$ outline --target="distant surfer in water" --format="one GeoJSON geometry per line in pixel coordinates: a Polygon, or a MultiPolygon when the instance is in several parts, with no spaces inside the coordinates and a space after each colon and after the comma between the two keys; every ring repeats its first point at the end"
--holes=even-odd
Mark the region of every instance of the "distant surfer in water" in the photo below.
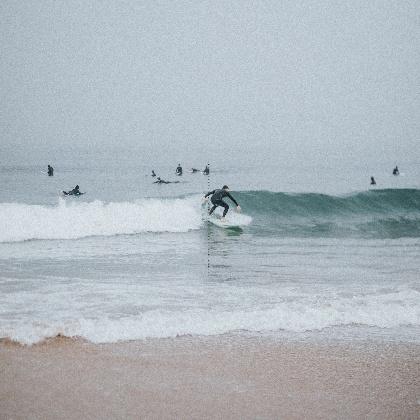
{"type": "Polygon", "coordinates": [[[160,177],[157,177],[157,181],[153,182],[156,184],[166,184],[175,183],[179,183],[179,181],[172,181],[174,182],[162,180],[160,177]]]}
{"type": "Polygon", "coordinates": [[[206,198],[211,195],[211,202],[213,205],[209,212],[210,216],[218,206],[224,207],[222,219],[223,221],[229,209],[229,205],[223,201],[223,198],[228,197],[234,202],[237,207],[237,211],[240,211],[241,209],[239,205],[229,192],[229,187],[225,184],[222,189],[216,189],[207,193],[204,198],[206,198]]]}
{"type": "Polygon", "coordinates": [[[76,184],[75,188],[68,192],[64,191],[63,192],[64,195],[70,195],[79,196],[85,194],[81,192],[80,191],[78,184],[77,186],[76,184]]]}
{"type": "Polygon", "coordinates": [[[370,185],[376,185],[376,182],[373,176],[372,175],[370,185]]]}
{"type": "Polygon", "coordinates": [[[210,173],[209,168],[207,164],[203,172],[204,175],[209,175],[209,171],[210,173]]]}
{"type": "Polygon", "coordinates": [[[155,171],[153,169],[152,172],[151,176],[153,177],[156,177],[155,171]]]}
{"type": "Polygon", "coordinates": [[[171,182],[163,180],[159,177],[157,177],[157,181],[153,182],[156,184],[167,184],[171,182]]]}
{"type": "Polygon", "coordinates": [[[176,173],[178,176],[182,176],[183,171],[182,168],[180,164],[178,164],[178,167],[176,169],[176,173]]]}
{"type": "Polygon", "coordinates": [[[194,173],[200,172],[199,171],[199,170],[195,168],[191,168],[191,172],[194,173]]]}
{"type": "Polygon", "coordinates": [[[399,170],[397,165],[393,170],[393,174],[394,176],[398,176],[399,174],[399,170]]]}
{"type": "Polygon", "coordinates": [[[47,170],[48,176],[53,176],[54,170],[54,168],[52,166],[48,165],[48,169],[47,170]]]}

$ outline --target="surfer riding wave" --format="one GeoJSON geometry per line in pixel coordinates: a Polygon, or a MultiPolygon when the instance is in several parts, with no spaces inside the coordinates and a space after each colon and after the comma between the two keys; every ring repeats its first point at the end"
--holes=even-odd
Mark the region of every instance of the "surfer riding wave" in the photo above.
{"type": "Polygon", "coordinates": [[[211,194],[211,202],[213,205],[209,212],[210,216],[214,211],[219,206],[224,208],[222,219],[223,220],[228,212],[229,206],[225,201],[224,203],[223,198],[227,197],[231,199],[235,203],[238,213],[241,209],[238,203],[232,196],[229,192],[229,187],[225,184],[222,189],[216,189],[207,193],[204,197],[206,200],[211,194]]]}

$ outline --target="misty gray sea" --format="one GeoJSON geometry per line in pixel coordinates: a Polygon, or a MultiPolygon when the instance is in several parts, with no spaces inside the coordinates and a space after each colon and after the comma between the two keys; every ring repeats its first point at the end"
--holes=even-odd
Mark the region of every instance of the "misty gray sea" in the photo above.
{"type": "Polygon", "coordinates": [[[100,342],[183,335],[215,335],[234,332],[350,337],[359,336],[414,341],[420,337],[420,167],[416,162],[399,163],[401,176],[391,175],[395,162],[333,164],[334,160],[283,162],[280,154],[263,159],[247,151],[229,150],[204,156],[197,152],[161,154],[136,150],[95,152],[76,148],[62,154],[58,151],[25,155],[3,150],[0,167],[0,335],[24,343],[34,343],[58,334],[100,342]],[[234,229],[219,228],[207,222],[206,208],[202,206],[203,193],[227,183],[242,208],[242,214],[229,211],[229,219],[242,226],[234,229]],[[78,197],[63,197],[59,191],[72,189],[77,183],[85,195],[78,197]],[[157,186],[150,175],[152,169],[165,180],[180,182],[157,186]],[[189,172],[192,167],[202,170],[208,161],[210,165],[210,176],[189,172]],[[179,162],[184,167],[183,177],[177,177],[174,170],[179,162]],[[54,177],[48,177],[45,171],[49,163],[55,168],[54,177]],[[370,189],[369,180],[373,174],[378,184],[370,189]]]}

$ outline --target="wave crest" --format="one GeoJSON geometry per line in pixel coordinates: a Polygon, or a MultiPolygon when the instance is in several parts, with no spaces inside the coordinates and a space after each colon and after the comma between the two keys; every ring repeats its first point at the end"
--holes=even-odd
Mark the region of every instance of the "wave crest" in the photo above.
{"type": "Polygon", "coordinates": [[[245,210],[253,215],[255,220],[255,233],[264,234],[271,233],[294,237],[344,237],[387,238],[420,237],[420,190],[414,189],[388,189],[363,192],[345,196],[333,196],[322,194],[312,193],[290,194],[278,192],[258,191],[240,192],[237,198],[245,210]]]}

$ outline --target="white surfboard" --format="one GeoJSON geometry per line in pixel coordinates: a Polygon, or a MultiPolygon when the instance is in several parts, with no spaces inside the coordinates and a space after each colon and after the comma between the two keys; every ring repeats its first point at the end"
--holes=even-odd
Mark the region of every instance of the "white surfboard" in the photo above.
{"type": "Polygon", "coordinates": [[[208,216],[207,220],[214,225],[222,228],[231,229],[240,228],[249,225],[253,219],[251,217],[243,214],[233,213],[235,212],[229,212],[225,219],[222,219],[219,214],[214,214],[208,216]]]}
{"type": "Polygon", "coordinates": [[[208,221],[214,225],[223,228],[240,228],[240,225],[237,223],[233,223],[230,221],[226,219],[222,220],[222,219],[216,216],[209,216],[208,221]]]}

